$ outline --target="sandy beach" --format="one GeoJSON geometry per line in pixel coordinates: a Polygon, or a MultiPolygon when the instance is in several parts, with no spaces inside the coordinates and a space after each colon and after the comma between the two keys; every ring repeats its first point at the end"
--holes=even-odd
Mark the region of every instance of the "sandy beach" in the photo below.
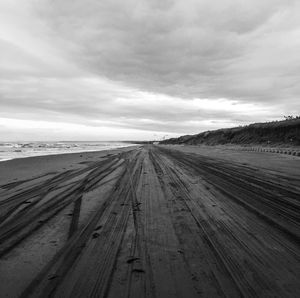
{"type": "Polygon", "coordinates": [[[218,297],[299,297],[300,255],[299,203],[300,185],[300,157],[261,152],[246,152],[223,146],[215,147],[144,145],[107,151],[33,157],[0,162],[0,297],[218,297]]]}

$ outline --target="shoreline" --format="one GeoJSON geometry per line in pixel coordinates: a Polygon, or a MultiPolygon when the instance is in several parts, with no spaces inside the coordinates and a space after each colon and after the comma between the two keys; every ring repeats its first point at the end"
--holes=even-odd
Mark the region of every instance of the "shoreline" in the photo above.
{"type": "MultiPolygon", "coordinates": [[[[52,147],[48,147],[49,150],[38,150],[40,151],[35,150],[26,152],[22,152],[21,149],[17,149],[13,151],[2,151],[0,152],[3,153],[7,152],[9,156],[9,152],[11,156],[11,157],[0,159],[0,162],[17,159],[45,156],[51,155],[70,154],[77,153],[94,152],[111,150],[133,146],[137,146],[139,144],[135,144],[123,143],[125,144],[120,144],[120,146],[103,146],[102,148],[90,149],[86,148],[78,149],[78,152],[76,149],[70,150],[62,149],[61,151],[57,150],[55,152],[55,148],[57,147],[50,148],[52,147]],[[22,153],[25,155],[19,156],[13,156],[11,155],[15,153],[22,153]],[[54,151],[50,151],[52,149],[54,151]]],[[[76,146],[77,147],[72,147],[74,148],[78,147],[76,146]]],[[[114,142],[117,143],[119,142],[114,142]]]]}
{"type": "MultiPolygon", "coordinates": [[[[42,155],[23,157],[4,160],[0,161],[0,189],[3,181],[13,180],[20,180],[24,175],[28,175],[34,178],[35,174],[43,172],[44,168],[52,169],[54,171],[62,171],[66,169],[82,167],[82,163],[86,161],[94,161],[98,158],[102,158],[108,155],[133,149],[142,147],[144,145],[138,144],[134,144],[128,146],[102,150],[75,152],[61,153],[42,155]]],[[[256,167],[260,165],[261,161],[256,162],[256,157],[262,155],[272,169],[279,170],[287,159],[299,160],[300,148],[296,151],[291,151],[285,150],[280,152],[253,147],[232,146],[224,145],[208,146],[210,145],[184,145],[168,144],[159,146],[177,150],[181,150],[187,152],[197,152],[206,156],[228,160],[232,160],[242,158],[243,161],[247,163],[254,163],[256,167]],[[251,157],[249,161],[247,157],[251,157]],[[295,152],[298,154],[291,154],[295,152]]]]}
{"type": "Polygon", "coordinates": [[[4,180],[5,184],[8,180],[20,180],[24,176],[35,177],[33,176],[38,175],[44,171],[51,170],[57,172],[63,171],[67,169],[73,168],[75,169],[83,166],[82,162],[94,161],[100,158],[100,159],[108,155],[133,149],[139,147],[139,145],[131,145],[133,146],[121,147],[113,149],[107,149],[103,150],[66,153],[52,154],[35,156],[23,157],[0,161],[0,189],[4,180]]]}

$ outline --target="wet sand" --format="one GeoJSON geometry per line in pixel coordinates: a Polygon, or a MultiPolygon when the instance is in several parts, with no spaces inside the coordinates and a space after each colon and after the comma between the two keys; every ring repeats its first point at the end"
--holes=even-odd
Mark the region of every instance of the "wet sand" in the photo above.
{"type": "Polygon", "coordinates": [[[272,297],[300,297],[299,275],[300,269],[299,223],[300,219],[300,157],[258,152],[242,152],[228,148],[184,146],[137,146],[117,150],[30,158],[0,162],[0,297],[272,297]]]}

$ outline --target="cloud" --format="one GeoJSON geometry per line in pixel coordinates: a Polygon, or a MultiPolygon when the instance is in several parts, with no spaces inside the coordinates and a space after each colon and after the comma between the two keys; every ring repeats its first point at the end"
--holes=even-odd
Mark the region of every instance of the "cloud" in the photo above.
{"type": "Polygon", "coordinates": [[[226,99],[192,99],[188,100],[177,97],[135,90],[108,80],[91,78],[70,78],[66,79],[46,78],[41,79],[29,78],[16,81],[8,81],[0,89],[0,93],[5,94],[0,100],[1,106],[0,117],[16,115],[20,118],[25,118],[40,120],[48,119],[54,121],[61,121],[85,124],[91,126],[106,126],[127,128],[177,133],[197,132],[201,126],[206,129],[214,128],[214,120],[218,119],[231,126],[236,122],[249,122],[254,121],[253,115],[267,117],[277,111],[258,103],[253,104],[243,103],[226,99]]]}
{"type": "MultiPolygon", "coordinates": [[[[0,117],[25,121],[43,121],[65,123],[66,127],[80,125],[90,127],[91,131],[97,128],[112,132],[117,139],[138,130],[148,135],[194,133],[205,130],[279,118],[286,114],[299,114],[300,19],[300,2],[293,0],[256,0],[248,1],[232,0],[214,1],[208,0],[164,1],[153,0],[103,1],[55,0],[30,1],[4,0],[0,2],[0,117]]],[[[17,130],[18,123],[12,129],[17,130]]]]}
{"type": "Polygon", "coordinates": [[[269,101],[286,99],[286,97],[297,97],[299,90],[294,84],[298,78],[299,55],[300,5],[298,1],[275,0],[237,1],[233,0],[219,1],[111,1],[68,1],[51,1],[51,9],[46,12],[49,25],[66,39],[75,45],[70,52],[82,66],[95,73],[115,80],[119,80],[133,87],[143,90],[187,98],[202,97],[226,97],[241,100],[269,101]]]}

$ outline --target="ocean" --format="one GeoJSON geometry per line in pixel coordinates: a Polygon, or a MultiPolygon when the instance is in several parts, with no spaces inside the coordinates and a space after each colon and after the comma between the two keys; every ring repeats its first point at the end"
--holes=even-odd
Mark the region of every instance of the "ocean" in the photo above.
{"type": "Polygon", "coordinates": [[[22,158],[34,156],[38,156],[58,154],[73,153],[92,151],[100,151],[113,149],[135,145],[133,144],[122,142],[95,142],[97,141],[89,142],[78,142],[64,141],[62,142],[0,142],[0,161],[8,160],[18,158],[22,158]]]}

